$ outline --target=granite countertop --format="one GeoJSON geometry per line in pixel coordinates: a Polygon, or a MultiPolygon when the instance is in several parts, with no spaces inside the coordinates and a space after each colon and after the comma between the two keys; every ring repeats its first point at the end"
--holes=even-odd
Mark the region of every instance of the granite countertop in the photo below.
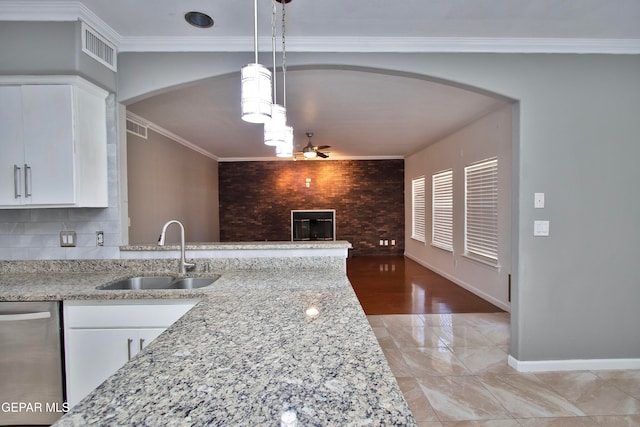
{"type": "MultiPolygon", "coordinates": [[[[257,242],[190,242],[185,244],[185,250],[261,250],[276,249],[280,250],[285,249],[347,249],[353,246],[347,241],[259,241],[257,242]]],[[[121,251],[156,251],[179,250],[180,246],[175,244],[173,245],[141,244],[143,245],[128,245],[119,247],[121,251]]]]}
{"type": "MultiPolygon", "coordinates": [[[[64,273],[56,272],[3,274],[0,278],[0,301],[52,301],[75,300],[106,300],[129,299],[164,299],[189,298],[201,298],[212,292],[213,288],[157,290],[102,290],[97,288],[106,284],[130,277],[141,276],[166,276],[179,277],[179,274],[172,274],[166,271],[161,271],[157,273],[122,271],[96,273],[90,272],[78,272],[64,273]]],[[[215,278],[220,275],[210,273],[188,274],[189,277],[210,277],[215,278]]]]}
{"type": "Polygon", "coordinates": [[[201,300],[196,306],[56,423],[57,426],[116,425],[233,426],[277,426],[283,410],[292,409],[297,413],[299,426],[416,426],[415,422],[344,272],[280,270],[276,271],[227,271],[211,286],[195,290],[117,291],[96,290],[95,287],[123,277],[123,273],[4,274],[0,279],[0,300],[44,300],[154,298],[196,298],[201,300]],[[306,314],[310,307],[318,308],[318,316],[306,314]]]}

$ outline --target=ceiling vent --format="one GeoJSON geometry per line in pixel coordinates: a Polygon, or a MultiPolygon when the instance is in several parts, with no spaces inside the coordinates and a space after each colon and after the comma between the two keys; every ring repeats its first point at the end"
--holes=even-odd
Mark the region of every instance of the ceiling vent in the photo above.
{"type": "Polygon", "coordinates": [[[148,128],[147,126],[136,121],[128,117],[126,121],[126,128],[127,132],[133,134],[142,138],[147,139],[147,132],[148,128]]]}
{"type": "Polygon", "coordinates": [[[115,72],[117,71],[116,52],[115,46],[107,40],[107,39],[83,22],[82,25],[82,51],[115,72]]]}

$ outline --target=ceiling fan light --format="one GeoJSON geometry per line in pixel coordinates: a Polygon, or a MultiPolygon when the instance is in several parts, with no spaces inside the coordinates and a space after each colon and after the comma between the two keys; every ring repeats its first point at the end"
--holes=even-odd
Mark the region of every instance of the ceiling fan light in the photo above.
{"type": "Polygon", "coordinates": [[[286,137],[286,120],[287,122],[286,113],[286,108],[277,104],[273,104],[272,109],[271,118],[265,122],[264,129],[264,144],[270,146],[277,146],[280,142],[284,142],[286,137]]]}
{"type": "Polygon", "coordinates": [[[243,120],[252,123],[264,123],[271,118],[272,110],[272,74],[270,70],[258,63],[253,63],[245,66],[241,69],[241,111],[243,120]]]}
{"type": "Polygon", "coordinates": [[[302,151],[305,158],[311,159],[316,157],[317,155],[316,151],[310,141],[305,147],[304,147],[302,151]]]}

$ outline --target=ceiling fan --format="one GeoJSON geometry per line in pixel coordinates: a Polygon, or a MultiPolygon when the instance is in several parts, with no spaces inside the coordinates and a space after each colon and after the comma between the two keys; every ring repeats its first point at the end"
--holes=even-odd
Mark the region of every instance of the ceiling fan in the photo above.
{"type": "Polygon", "coordinates": [[[327,159],[329,156],[328,154],[322,151],[332,147],[328,145],[315,146],[311,143],[311,139],[313,136],[313,132],[307,131],[306,135],[308,138],[308,142],[306,146],[299,152],[295,153],[296,155],[296,160],[301,154],[304,159],[312,159],[318,157],[327,159]]]}

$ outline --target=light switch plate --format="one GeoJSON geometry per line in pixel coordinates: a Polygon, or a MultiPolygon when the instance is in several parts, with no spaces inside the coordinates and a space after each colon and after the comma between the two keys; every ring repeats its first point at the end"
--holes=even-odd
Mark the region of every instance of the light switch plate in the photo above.
{"type": "Polygon", "coordinates": [[[544,208],[545,204],[545,193],[535,193],[534,196],[534,207],[537,208],[544,208]]]}
{"type": "Polygon", "coordinates": [[[74,231],[61,231],[60,234],[60,246],[63,247],[75,247],[76,245],[76,232],[74,231]]]}
{"type": "Polygon", "coordinates": [[[534,236],[549,236],[549,221],[547,220],[538,220],[534,221],[534,236]]]}

